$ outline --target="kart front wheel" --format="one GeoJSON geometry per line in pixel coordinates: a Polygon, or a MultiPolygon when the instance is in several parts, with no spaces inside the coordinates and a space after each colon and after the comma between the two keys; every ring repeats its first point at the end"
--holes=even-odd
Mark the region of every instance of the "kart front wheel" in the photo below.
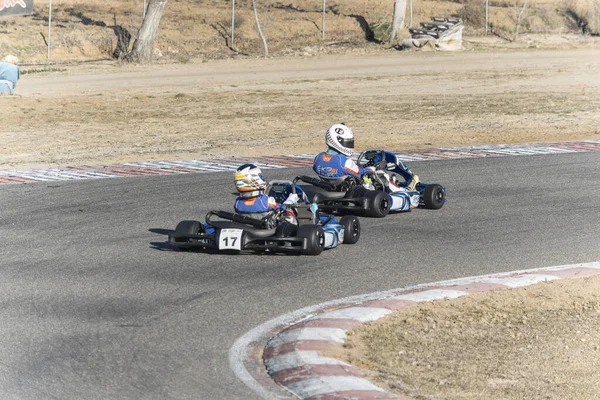
{"type": "Polygon", "coordinates": [[[306,238],[306,247],[303,251],[303,254],[308,255],[319,255],[323,250],[325,242],[325,235],[322,227],[315,225],[301,225],[298,229],[297,235],[302,238],[306,238]]]}
{"type": "Polygon", "coordinates": [[[202,224],[198,221],[185,220],[178,223],[173,233],[169,235],[169,244],[173,247],[177,248],[183,251],[189,250],[189,240],[185,235],[197,235],[202,229],[202,224]]]}
{"type": "Polygon", "coordinates": [[[421,196],[423,202],[424,208],[429,209],[440,209],[445,202],[446,193],[444,188],[438,184],[431,184],[426,186],[421,196]]]}
{"type": "Polygon", "coordinates": [[[390,209],[390,199],[387,193],[383,191],[379,190],[373,190],[365,193],[364,197],[368,200],[368,209],[364,211],[366,215],[370,217],[381,218],[385,217],[389,213],[390,209]]]}
{"type": "Polygon", "coordinates": [[[348,215],[340,218],[340,224],[344,226],[344,231],[343,244],[353,244],[357,243],[360,237],[361,229],[359,220],[356,216],[348,215]]]}
{"type": "Polygon", "coordinates": [[[194,235],[198,234],[201,228],[201,223],[198,221],[185,220],[178,223],[175,229],[175,234],[187,235],[191,234],[194,235]]]}
{"type": "Polygon", "coordinates": [[[295,225],[289,222],[285,221],[283,221],[277,226],[275,236],[279,238],[282,238],[291,237],[295,236],[298,228],[297,225],[295,225]]]}

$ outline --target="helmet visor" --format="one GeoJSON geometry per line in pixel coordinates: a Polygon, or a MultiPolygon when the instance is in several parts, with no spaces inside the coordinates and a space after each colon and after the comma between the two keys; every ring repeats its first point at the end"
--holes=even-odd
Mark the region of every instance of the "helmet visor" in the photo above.
{"type": "Polygon", "coordinates": [[[354,139],[345,139],[341,137],[338,137],[338,143],[345,148],[352,149],[354,149],[354,139]]]}

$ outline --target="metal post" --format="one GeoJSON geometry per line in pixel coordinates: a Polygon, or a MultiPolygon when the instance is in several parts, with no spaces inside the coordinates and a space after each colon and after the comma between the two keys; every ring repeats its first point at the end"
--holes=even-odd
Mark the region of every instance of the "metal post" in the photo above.
{"type": "Polygon", "coordinates": [[[488,33],[488,29],[489,23],[488,25],[489,19],[489,0],[486,0],[485,3],[485,30],[486,36],[488,33]]]}
{"type": "Polygon", "coordinates": [[[322,40],[325,40],[325,23],[326,5],[326,0],[323,0],[322,20],[322,40]]]}
{"type": "Polygon", "coordinates": [[[234,37],[235,13],[235,0],[232,0],[232,14],[231,21],[232,19],[231,28],[231,46],[233,49],[234,43],[234,37]]]}
{"type": "Polygon", "coordinates": [[[413,2],[414,1],[410,0],[410,18],[409,27],[412,28],[413,26],[413,2]]]}
{"type": "Polygon", "coordinates": [[[52,9],[52,0],[49,0],[49,8],[48,27],[48,32],[47,51],[47,58],[49,61],[50,57],[51,37],[51,29],[52,9]]]}

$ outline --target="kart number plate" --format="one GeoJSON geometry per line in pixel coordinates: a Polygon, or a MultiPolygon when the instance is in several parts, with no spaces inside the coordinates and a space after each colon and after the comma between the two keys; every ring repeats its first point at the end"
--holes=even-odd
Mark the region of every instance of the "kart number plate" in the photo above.
{"type": "Polygon", "coordinates": [[[241,250],[241,243],[243,230],[239,229],[222,229],[219,238],[219,250],[241,250]]]}

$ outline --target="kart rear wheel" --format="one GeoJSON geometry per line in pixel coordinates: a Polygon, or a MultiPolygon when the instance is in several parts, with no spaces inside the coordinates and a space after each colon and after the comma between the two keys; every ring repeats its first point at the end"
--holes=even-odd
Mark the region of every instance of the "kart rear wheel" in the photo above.
{"type": "Polygon", "coordinates": [[[303,254],[308,255],[319,255],[323,251],[325,240],[325,235],[322,227],[315,225],[303,225],[298,228],[297,236],[302,238],[306,238],[306,249],[303,250],[303,254]]]}
{"type": "Polygon", "coordinates": [[[422,193],[421,198],[423,200],[424,208],[429,209],[440,209],[444,205],[445,201],[446,193],[444,189],[441,185],[437,184],[428,184],[422,193]]]}
{"type": "Polygon", "coordinates": [[[365,193],[364,197],[368,200],[369,208],[365,211],[365,215],[370,217],[381,218],[385,217],[389,213],[390,209],[390,199],[387,193],[379,190],[373,190],[365,193]]]}
{"type": "Polygon", "coordinates": [[[353,244],[357,243],[360,237],[361,229],[359,219],[355,216],[348,215],[341,218],[340,222],[344,227],[344,233],[343,244],[353,244]]]}

